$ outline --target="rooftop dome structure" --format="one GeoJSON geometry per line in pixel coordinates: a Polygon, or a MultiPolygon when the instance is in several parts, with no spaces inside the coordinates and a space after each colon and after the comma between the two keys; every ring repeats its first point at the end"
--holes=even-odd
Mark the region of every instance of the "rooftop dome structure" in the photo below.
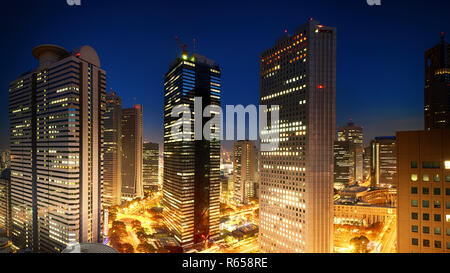
{"type": "Polygon", "coordinates": [[[81,243],[83,244],[76,243],[72,243],[74,244],[69,244],[66,249],[61,252],[64,253],[114,253],[118,253],[118,251],[111,247],[98,243],[81,243]]]}
{"type": "Polygon", "coordinates": [[[47,44],[43,44],[45,45],[40,45],[32,49],[32,54],[35,58],[39,60],[40,66],[48,65],[52,63],[56,62],[66,57],[71,54],[68,51],[62,47],[55,45],[47,44]]]}

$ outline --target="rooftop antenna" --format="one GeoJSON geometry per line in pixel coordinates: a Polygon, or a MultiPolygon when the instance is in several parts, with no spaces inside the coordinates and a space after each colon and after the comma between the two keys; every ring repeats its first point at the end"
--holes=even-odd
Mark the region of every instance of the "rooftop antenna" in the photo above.
{"type": "Polygon", "coordinates": [[[197,41],[194,37],[193,42],[193,53],[195,54],[196,53],[197,45],[197,41]]]}
{"type": "Polygon", "coordinates": [[[445,42],[445,32],[441,32],[440,35],[441,33],[441,42],[445,42]]]}

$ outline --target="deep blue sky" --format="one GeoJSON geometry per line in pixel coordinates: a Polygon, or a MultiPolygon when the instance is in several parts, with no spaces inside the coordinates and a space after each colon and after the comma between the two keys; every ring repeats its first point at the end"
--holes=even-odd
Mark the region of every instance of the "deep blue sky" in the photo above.
{"type": "Polygon", "coordinates": [[[366,139],[381,135],[393,135],[398,130],[423,129],[424,51],[439,42],[441,30],[450,34],[450,0],[382,0],[382,5],[377,7],[367,5],[365,0],[349,0],[241,1],[193,1],[83,0],[80,7],[67,6],[66,0],[13,0],[3,1],[0,10],[0,133],[0,149],[8,146],[8,84],[28,69],[36,67],[37,61],[31,56],[31,50],[34,46],[45,43],[59,44],[70,51],[81,45],[90,45],[96,49],[102,62],[102,68],[107,71],[107,86],[117,91],[123,99],[124,108],[140,102],[144,107],[144,135],[146,140],[162,143],[163,129],[163,75],[167,72],[169,64],[181,52],[173,37],[177,35],[191,47],[193,38],[198,39],[198,52],[215,60],[223,69],[223,104],[257,104],[259,99],[259,53],[272,45],[285,29],[291,31],[312,17],[325,25],[336,26],[338,30],[337,97],[337,125],[344,125],[350,117],[356,123],[364,126],[366,139]]]}

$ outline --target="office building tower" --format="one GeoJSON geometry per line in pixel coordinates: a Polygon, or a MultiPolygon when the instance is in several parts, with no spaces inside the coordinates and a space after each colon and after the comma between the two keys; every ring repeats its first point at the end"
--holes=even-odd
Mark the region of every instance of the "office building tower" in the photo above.
{"type": "Polygon", "coordinates": [[[0,238],[5,235],[8,236],[10,231],[11,215],[11,189],[10,180],[11,182],[10,173],[10,169],[4,169],[0,175],[0,229],[6,230],[4,235],[0,234],[0,238]]]}
{"type": "Polygon", "coordinates": [[[234,198],[236,202],[243,205],[248,204],[249,198],[255,198],[255,187],[256,157],[256,153],[254,143],[251,141],[239,141],[234,143],[233,161],[234,165],[233,174],[234,194],[234,198]]]}
{"type": "Polygon", "coordinates": [[[144,196],[143,190],[142,177],[143,179],[142,168],[143,128],[143,110],[141,105],[136,105],[132,108],[128,108],[122,110],[122,157],[122,198],[125,200],[132,200],[132,199],[144,196]]]}
{"type": "Polygon", "coordinates": [[[344,142],[348,142],[348,151],[351,156],[351,160],[352,164],[350,170],[350,180],[355,182],[363,180],[363,154],[364,150],[363,145],[363,129],[361,126],[357,126],[352,122],[348,122],[347,126],[342,126],[338,128],[337,141],[344,142]]]}
{"type": "Polygon", "coordinates": [[[324,253],[333,252],[333,147],[336,129],[335,120],[336,72],[336,28],[321,25],[316,21],[312,20],[300,27],[291,35],[287,34],[276,41],[275,45],[261,54],[260,73],[260,105],[279,105],[279,125],[268,129],[279,130],[279,147],[272,151],[261,151],[260,190],[260,229],[259,240],[261,252],[295,252],[324,253]]]}
{"type": "Polygon", "coordinates": [[[159,144],[155,143],[144,143],[143,150],[143,184],[144,190],[158,191],[159,187],[159,144]]]}
{"type": "MultiPolygon", "coordinates": [[[[181,58],[177,58],[170,66],[169,71],[164,78],[165,91],[164,132],[164,164],[163,187],[163,202],[164,208],[163,217],[166,224],[173,233],[176,239],[183,248],[202,243],[208,239],[213,239],[219,236],[220,186],[220,139],[216,138],[195,140],[194,133],[194,123],[192,118],[190,123],[192,136],[182,140],[174,137],[171,133],[172,127],[181,123],[180,118],[171,116],[172,110],[179,105],[186,105],[194,114],[194,97],[202,98],[203,109],[210,105],[220,106],[221,88],[221,69],[214,61],[198,54],[189,55],[184,51],[181,58]]],[[[209,118],[203,118],[201,124],[203,129],[209,118]]],[[[215,135],[218,136],[219,131],[215,130],[215,135]]]]}
{"type": "Polygon", "coordinates": [[[1,152],[0,159],[0,171],[6,169],[6,168],[10,168],[10,152],[9,150],[5,150],[1,152]]]}
{"type": "Polygon", "coordinates": [[[346,141],[335,141],[334,144],[334,188],[340,190],[346,187],[350,184],[354,182],[354,177],[352,176],[354,168],[354,163],[352,155],[350,151],[350,143],[346,141]]]}
{"type": "Polygon", "coordinates": [[[424,117],[426,130],[444,128],[450,129],[450,44],[445,42],[444,32],[441,35],[441,42],[437,45],[425,52],[425,102],[424,100],[425,108],[424,117]]]}
{"type": "Polygon", "coordinates": [[[102,208],[101,204],[103,173],[103,120],[105,105],[106,73],[100,67],[100,61],[95,50],[88,46],[83,46],[70,53],[63,48],[53,45],[42,45],[33,49],[32,55],[39,60],[39,67],[23,74],[9,85],[10,142],[11,158],[11,209],[12,213],[11,238],[14,244],[23,249],[29,249],[35,252],[59,252],[72,242],[100,242],[102,238],[102,208]]]}
{"type": "Polygon", "coordinates": [[[396,137],[386,136],[388,137],[376,137],[371,143],[372,154],[371,181],[371,185],[374,187],[396,187],[396,179],[395,179],[397,171],[396,168],[396,137]]]}
{"type": "Polygon", "coordinates": [[[370,177],[371,171],[372,155],[372,151],[371,146],[369,146],[365,148],[364,147],[363,164],[364,164],[363,175],[364,180],[366,180],[370,177]]]}
{"type": "Polygon", "coordinates": [[[106,109],[104,119],[104,124],[105,128],[104,135],[104,150],[105,148],[104,157],[104,205],[108,207],[119,205],[121,204],[122,182],[122,132],[121,128],[122,118],[122,102],[120,97],[114,92],[109,92],[106,96],[106,109]]]}
{"type": "Polygon", "coordinates": [[[403,132],[397,132],[398,200],[398,252],[403,253],[450,253],[450,129],[445,129],[403,132]]]}

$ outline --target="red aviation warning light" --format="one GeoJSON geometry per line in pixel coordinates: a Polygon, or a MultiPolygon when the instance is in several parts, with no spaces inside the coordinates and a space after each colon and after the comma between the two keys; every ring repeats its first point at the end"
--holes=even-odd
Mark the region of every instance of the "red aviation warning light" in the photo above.
{"type": "Polygon", "coordinates": [[[325,88],[324,85],[318,85],[317,88],[320,89],[324,89],[325,88]]]}

